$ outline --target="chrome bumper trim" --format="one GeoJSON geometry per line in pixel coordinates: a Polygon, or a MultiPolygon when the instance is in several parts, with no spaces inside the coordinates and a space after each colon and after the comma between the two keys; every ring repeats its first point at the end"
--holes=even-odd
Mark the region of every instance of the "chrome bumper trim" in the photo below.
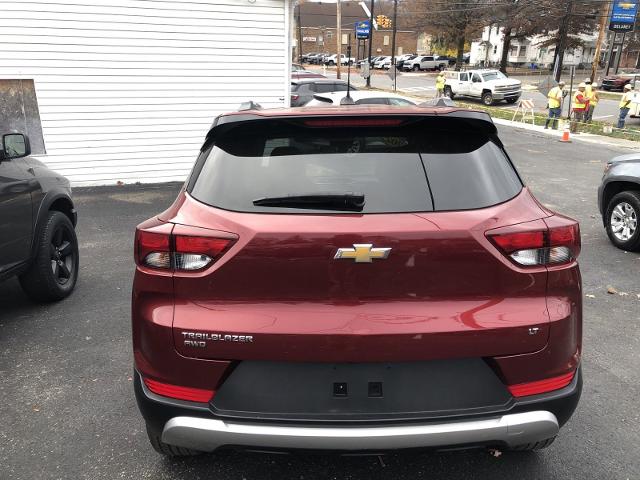
{"type": "Polygon", "coordinates": [[[555,436],[559,430],[558,422],[554,414],[547,411],[533,411],[486,419],[417,425],[390,425],[375,427],[330,427],[294,425],[250,424],[183,416],[170,419],[165,425],[162,435],[162,441],[172,445],[210,452],[222,446],[233,446],[286,449],[355,450],[379,450],[411,448],[500,443],[513,446],[539,441],[555,436]]]}

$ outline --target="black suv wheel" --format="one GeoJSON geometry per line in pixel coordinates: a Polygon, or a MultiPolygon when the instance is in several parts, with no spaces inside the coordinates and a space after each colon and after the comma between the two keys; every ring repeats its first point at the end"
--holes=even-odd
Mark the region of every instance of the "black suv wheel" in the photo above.
{"type": "Polygon", "coordinates": [[[38,234],[34,239],[37,250],[33,262],[27,271],[19,278],[21,286],[27,295],[34,300],[44,302],[60,300],[68,296],[73,290],[78,277],[79,257],[77,237],[72,223],[66,215],[60,212],[54,211],[49,213],[38,234]]]}

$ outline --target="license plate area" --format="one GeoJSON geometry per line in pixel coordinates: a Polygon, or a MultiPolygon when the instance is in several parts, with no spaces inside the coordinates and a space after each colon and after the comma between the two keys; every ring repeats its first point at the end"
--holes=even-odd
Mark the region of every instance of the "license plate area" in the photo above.
{"type": "Polygon", "coordinates": [[[216,415],[230,418],[312,421],[354,421],[434,418],[504,410],[511,404],[512,397],[488,365],[481,359],[456,359],[435,361],[396,363],[363,363],[341,364],[267,362],[249,361],[241,362],[218,390],[209,406],[216,415]]]}

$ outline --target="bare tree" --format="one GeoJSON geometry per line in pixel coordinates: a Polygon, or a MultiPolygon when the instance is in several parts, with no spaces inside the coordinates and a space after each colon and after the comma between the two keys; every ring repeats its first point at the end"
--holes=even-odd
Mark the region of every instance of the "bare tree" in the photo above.
{"type": "Polygon", "coordinates": [[[402,14],[406,22],[412,28],[430,33],[453,43],[457,52],[457,60],[456,67],[458,70],[463,63],[464,46],[467,40],[477,34],[486,23],[492,7],[486,0],[459,0],[452,2],[441,0],[406,0],[402,5],[402,14]]]}
{"type": "Polygon", "coordinates": [[[510,47],[513,40],[521,40],[540,32],[544,29],[545,16],[545,12],[540,10],[540,3],[535,1],[507,0],[496,7],[492,12],[489,17],[492,23],[503,29],[502,47],[502,53],[500,63],[500,69],[504,74],[506,72],[510,47]]]}

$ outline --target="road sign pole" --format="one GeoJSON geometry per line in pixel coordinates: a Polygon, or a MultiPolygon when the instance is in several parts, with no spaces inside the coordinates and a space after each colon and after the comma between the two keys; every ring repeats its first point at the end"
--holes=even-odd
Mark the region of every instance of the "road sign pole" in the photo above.
{"type": "MultiPolygon", "coordinates": [[[[370,17],[370,28],[368,40],[368,64],[370,67],[372,54],[373,32],[374,28],[373,29],[374,7],[374,0],[371,0],[370,17]]],[[[371,88],[371,74],[369,73],[366,80],[366,86],[371,88]]]]}
{"type": "Polygon", "coordinates": [[[623,50],[626,33],[625,31],[622,36],[622,40],[619,46],[617,54],[615,72],[616,76],[618,73],[623,50]]]}
{"type": "MultiPolygon", "coordinates": [[[[392,28],[392,56],[390,68],[397,72],[396,65],[396,44],[397,22],[397,8],[398,0],[394,0],[393,18],[392,23],[393,21],[392,28]]],[[[396,90],[396,75],[394,75],[394,93],[396,90]]]]}

